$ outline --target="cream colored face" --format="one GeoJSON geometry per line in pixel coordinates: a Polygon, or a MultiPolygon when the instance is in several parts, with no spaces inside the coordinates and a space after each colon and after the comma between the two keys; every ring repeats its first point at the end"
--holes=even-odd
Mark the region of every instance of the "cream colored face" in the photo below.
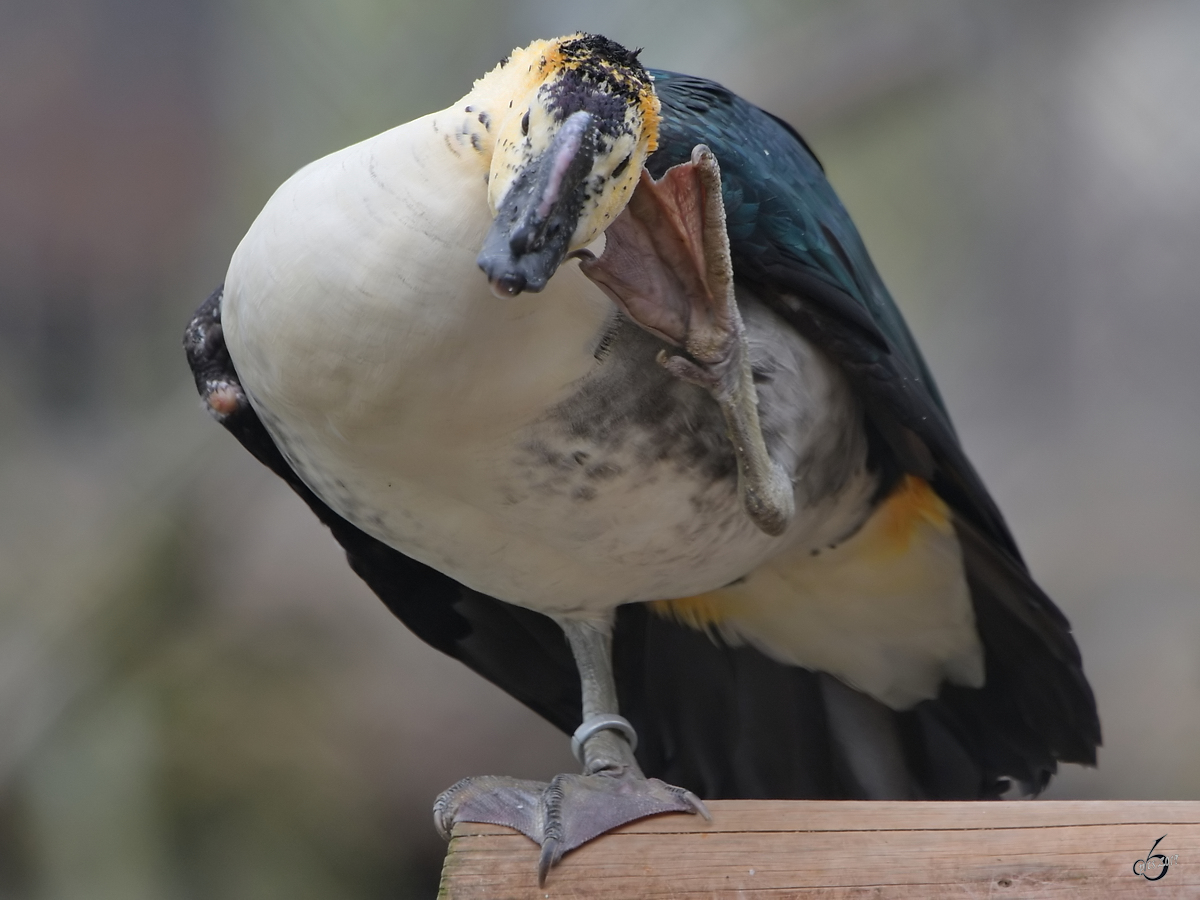
{"type": "MultiPolygon", "coordinates": [[[[584,205],[569,247],[574,250],[591,243],[623,209],[635,187],[657,132],[657,103],[628,102],[627,98],[612,98],[612,102],[597,103],[611,115],[596,123],[596,155],[584,182],[584,205]]],[[[576,75],[573,70],[560,67],[546,80],[515,101],[512,113],[505,118],[497,134],[489,175],[489,202],[494,214],[519,173],[546,153],[565,120],[561,98],[571,92],[576,75]]]]}
{"type": "Polygon", "coordinates": [[[496,219],[479,261],[493,284],[507,272],[526,272],[500,293],[539,290],[566,254],[590,244],[624,208],[637,184],[645,162],[656,145],[660,107],[649,75],[632,54],[609,40],[591,35],[574,35],[554,41],[540,42],[518,51],[477,84],[469,108],[486,111],[491,153],[488,177],[488,202],[496,219]],[[538,252],[546,258],[532,260],[538,252]]]}

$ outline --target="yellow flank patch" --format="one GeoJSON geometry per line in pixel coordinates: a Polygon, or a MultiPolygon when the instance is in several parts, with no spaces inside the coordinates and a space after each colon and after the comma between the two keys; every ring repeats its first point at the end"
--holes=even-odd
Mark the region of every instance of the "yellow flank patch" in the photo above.
{"type": "Polygon", "coordinates": [[[952,533],[949,508],[925,480],[910,474],[905,474],[891,494],[887,497],[863,526],[864,538],[873,532],[879,550],[901,553],[908,550],[913,539],[924,525],[930,525],[944,534],[952,533]]]}
{"type": "MultiPolygon", "coordinates": [[[[907,473],[856,533],[837,547],[823,554],[818,566],[822,566],[835,559],[871,570],[875,567],[893,565],[885,560],[903,556],[913,547],[913,541],[929,540],[928,532],[921,534],[928,527],[945,536],[953,535],[949,508],[925,480],[907,473]]],[[[668,600],[653,601],[648,604],[653,612],[699,630],[709,630],[744,612],[745,598],[737,585],[703,594],[668,600]]]]}
{"type": "Polygon", "coordinates": [[[727,612],[723,607],[727,604],[727,599],[718,592],[709,593],[670,600],[651,601],[648,605],[652,612],[664,618],[674,619],[695,629],[706,631],[725,620],[727,612]]]}
{"type": "Polygon", "coordinates": [[[925,480],[906,474],[856,531],[830,547],[799,542],[764,562],[733,584],[701,595],[651,603],[654,612],[733,643],[746,642],[781,662],[829,673],[897,710],[937,696],[944,682],[978,688],[985,682],[984,658],[951,511],[925,480]]]}

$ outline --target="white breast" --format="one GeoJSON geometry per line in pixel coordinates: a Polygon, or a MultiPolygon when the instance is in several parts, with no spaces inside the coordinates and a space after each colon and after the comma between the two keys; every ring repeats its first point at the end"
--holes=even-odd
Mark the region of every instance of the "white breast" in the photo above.
{"type": "MultiPolygon", "coordinates": [[[[610,301],[568,261],[541,294],[493,298],[474,260],[490,222],[480,158],[448,139],[438,115],[426,117],[310,164],[277,190],[236,251],[227,278],[222,310],[227,346],[252,403],[298,474],[329,505],[374,537],[480,591],[539,610],[581,614],[629,601],[675,597],[711,590],[739,577],[782,545],[756,530],[740,509],[731,481],[718,481],[667,458],[623,466],[621,476],[604,480],[602,496],[524,489],[555,470],[533,471],[550,412],[575,395],[597,371],[596,345],[616,314],[610,301]]],[[[817,521],[845,530],[858,510],[833,516],[824,508],[797,522],[790,539],[809,534],[817,521]]],[[[807,450],[803,433],[785,439],[795,455],[807,450]]],[[[870,488],[864,476],[850,503],[861,504],[870,488]]]]}

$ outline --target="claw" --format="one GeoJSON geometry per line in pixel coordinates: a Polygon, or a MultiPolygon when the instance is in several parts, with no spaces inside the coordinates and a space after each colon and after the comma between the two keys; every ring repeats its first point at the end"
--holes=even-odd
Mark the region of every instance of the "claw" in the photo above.
{"type": "Polygon", "coordinates": [[[561,857],[559,850],[559,842],[552,838],[548,838],[543,841],[537,871],[539,887],[544,887],[546,879],[550,869],[561,857]]]}
{"type": "Polygon", "coordinates": [[[673,812],[698,814],[711,822],[711,816],[701,800],[691,791],[626,771],[588,775],[558,775],[549,784],[494,776],[463,779],[439,796],[434,807],[435,827],[447,840],[457,822],[479,822],[513,827],[541,845],[538,867],[539,885],[543,885],[549,872],[564,854],[623,824],[652,815],[673,812]]]}
{"type": "Polygon", "coordinates": [[[691,791],[684,790],[682,796],[690,807],[692,812],[703,817],[705,821],[711,823],[713,820],[711,813],[701,799],[691,791]]]}

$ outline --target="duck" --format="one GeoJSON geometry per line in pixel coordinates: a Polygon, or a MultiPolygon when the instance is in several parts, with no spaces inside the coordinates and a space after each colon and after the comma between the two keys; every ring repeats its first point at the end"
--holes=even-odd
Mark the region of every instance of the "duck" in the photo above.
{"type": "Polygon", "coordinates": [[[540,843],[539,884],[566,852],[634,818],[673,812],[708,816],[704,798],[990,799],[1041,792],[1062,761],[1094,766],[1102,730],[1069,622],[1033,579],[998,508],[968,459],[914,339],[816,156],[794,128],[708,79],[645,68],[638,53],[600,35],[577,33],[515,49],[456,103],[308,164],[277,189],[235,250],[224,281],[190,321],[183,342],[203,404],[234,437],[297,492],[345,549],[350,566],[421,639],[469,666],[569,734],[582,770],[541,782],[494,776],[467,777],[436,799],[434,822],[445,837],[462,821],[509,825],[540,843]]]}

